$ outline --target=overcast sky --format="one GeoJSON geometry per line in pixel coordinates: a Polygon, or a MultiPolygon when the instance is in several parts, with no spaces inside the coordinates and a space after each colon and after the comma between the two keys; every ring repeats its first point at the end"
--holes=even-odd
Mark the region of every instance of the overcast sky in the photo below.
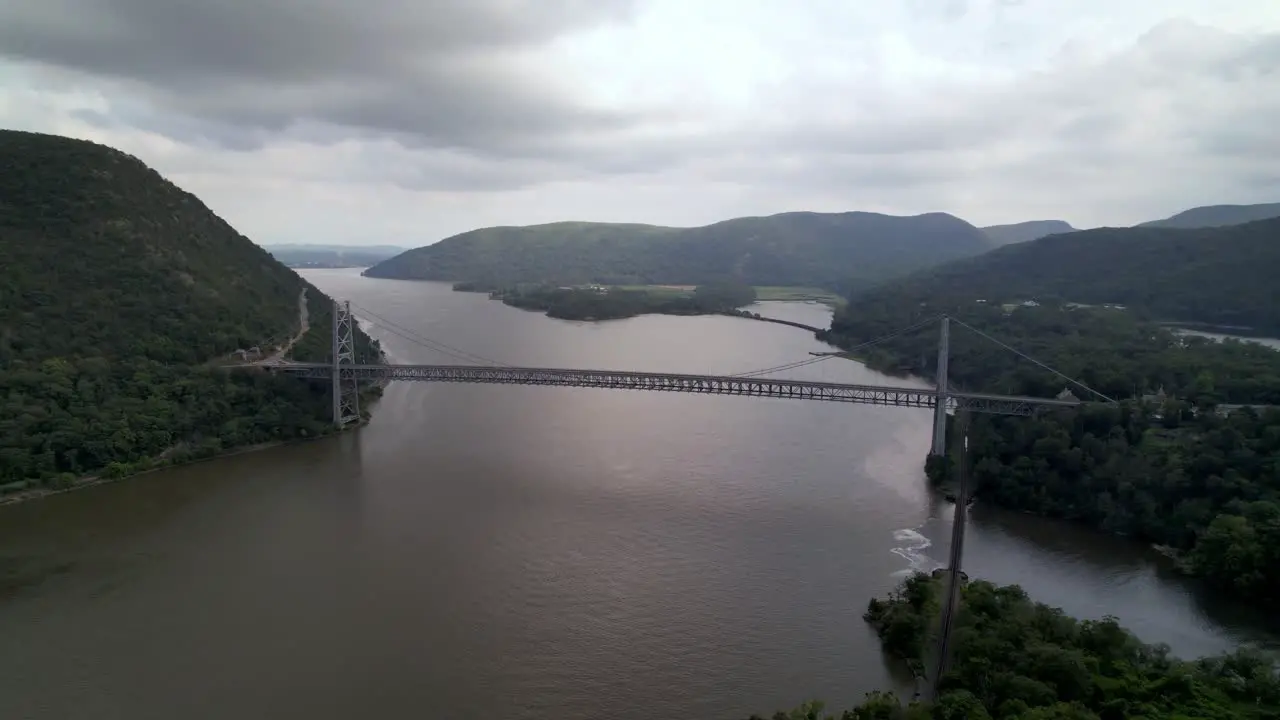
{"type": "Polygon", "coordinates": [[[89,138],[130,152],[193,193],[255,241],[422,245],[476,227],[575,219],[685,225],[792,210],[866,210],[900,214],[946,211],[980,225],[1055,217],[1082,227],[1133,224],[1199,204],[1280,202],[1280,2],[1273,0],[345,0],[0,0],[0,126],[89,138]]]}

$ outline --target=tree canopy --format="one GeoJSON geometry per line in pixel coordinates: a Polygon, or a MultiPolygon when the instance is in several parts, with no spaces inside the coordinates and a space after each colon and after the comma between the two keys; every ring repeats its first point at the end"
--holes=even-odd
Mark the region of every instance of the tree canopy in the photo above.
{"type": "MultiPolygon", "coordinates": [[[[1173,658],[1166,646],[1144,644],[1111,618],[1080,621],[1066,615],[1059,609],[1031,601],[1021,588],[976,581],[965,583],[953,638],[951,671],[941,679],[939,701],[904,703],[889,693],[873,692],[860,704],[839,714],[840,720],[983,720],[1131,720],[1165,718],[1217,720],[1258,720],[1280,718],[1280,669],[1274,657],[1254,649],[1241,649],[1229,654],[1186,661],[1173,658]]],[[[941,591],[939,580],[918,573],[907,579],[887,600],[872,599],[864,616],[876,629],[886,650],[916,666],[923,664],[933,650],[941,591]]],[[[774,720],[836,720],[820,703],[810,702],[772,716],[774,720]]]]}
{"type": "Polygon", "coordinates": [[[549,317],[571,320],[604,320],[625,318],[643,314],[693,315],[731,312],[756,300],[755,288],[740,282],[720,281],[695,287],[691,292],[678,288],[572,288],[541,286],[521,286],[493,293],[506,304],[526,309],[544,310],[549,317]]]}
{"type": "MultiPolygon", "coordinates": [[[[301,294],[306,290],[312,330],[293,349],[298,356],[319,360],[329,356],[329,299],[240,234],[201,203],[132,156],[95,143],[33,133],[1,131],[0,140],[0,332],[0,485],[9,490],[70,483],[77,476],[92,473],[122,474],[157,464],[211,454],[230,447],[322,434],[328,430],[325,387],[257,372],[218,369],[237,351],[281,346],[299,331],[301,294]]],[[[366,356],[378,350],[362,333],[357,344],[366,356]]]]}
{"type": "Polygon", "coordinates": [[[1280,266],[1279,218],[1232,226],[1200,229],[1108,228],[1047,236],[1033,241],[1006,246],[977,257],[959,260],[865,292],[853,299],[847,313],[851,316],[866,309],[903,312],[924,305],[934,312],[963,311],[979,301],[994,305],[1032,301],[1051,306],[1067,303],[1091,305],[1120,305],[1148,320],[1251,327],[1259,332],[1280,331],[1280,285],[1273,277],[1280,266]]]}
{"type": "MultiPolygon", "coordinates": [[[[1280,375],[1280,352],[1252,343],[1179,336],[1126,310],[1047,305],[1006,307],[938,294],[921,301],[919,295],[886,288],[857,297],[836,318],[829,338],[850,348],[941,311],[1119,402],[1025,418],[974,417],[972,424],[975,496],[1002,506],[1073,520],[1163,546],[1179,557],[1183,569],[1213,581],[1214,589],[1265,603],[1280,592],[1280,410],[1280,375]]],[[[1100,398],[953,321],[949,376],[953,386],[967,390],[1051,398],[1066,389],[1085,401],[1100,398]]],[[[929,330],[898,337],[863,352],[869,364],[879,369],[930,376],[936,372],[936,325],[929,330]]],[[[949,465],[930,464],[931,478],[940,482],[947,478],[949,465]]]]}

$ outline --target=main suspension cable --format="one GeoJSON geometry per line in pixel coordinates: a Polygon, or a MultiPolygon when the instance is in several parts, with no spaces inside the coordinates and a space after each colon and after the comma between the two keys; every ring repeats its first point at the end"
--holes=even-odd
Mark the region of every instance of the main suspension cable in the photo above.
{"type": "Polygon", "coordinates": [[[506,366],[505,364],[428,338],[410,329],[404,327],[377,314],[363,307],[352,303],[352,307],[359,310],[361,314],[366,315],[384,325],[389,332],[424,347],[468,362],[499,366],[506,366]]]}
{"type": "Polygon", "coordinates": [[[1023,352],[953,317],[952,321],[987,340],[1015,354],[1021,358],[1029,361],[1041,368],[1066,381],[1113,404],[1117,404],[1117,401],[1075,379],[1070,377],[1023,352]]]}

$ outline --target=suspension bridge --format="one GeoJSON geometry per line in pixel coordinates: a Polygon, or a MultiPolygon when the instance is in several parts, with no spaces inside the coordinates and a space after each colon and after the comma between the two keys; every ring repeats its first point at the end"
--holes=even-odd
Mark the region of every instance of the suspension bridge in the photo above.
{"type": "Polygon", "coordinates": [[[962,559],[966,513],[971,494],[968,477],[968,420],[971,412],[1029,417],[1040,410],[1076,407],[1087,402],[1065,393],[1056,399],[969,392],[949,386],[950,331],[953,322],[981,336],[1105,402],[1115,401],[955,318],[944,315],[927,319],[846,350],[850,352],[870,347],[938,322],[939,335],[934,388],[920,388],[802,381],[765,376],[829,360],[839,354],[828,354],[782,365],[731,375],[703,375],[594,369],[523,367],[507,365],[430,340],[360,307],[361,312],[379,321],[388,331],[429,348],[449,354],[470,364],[430,365],[357,362],[353,315],[350,302],[335,302],[332,314],[332,350],[330,363],[296,362],[278,356],[248,365],[307,379],[328,380],[332,385],[332,420],[339,429],[360,420],[359,391],[361,383],[395,381],[555,386],[763,397],[932,409],[933,415],[932,456],[947,456],[947,416],[953,412],[957,418],[956,435],[960,440],[954,522],[935,647],[928,665],[929,696],[937,698],[939,681],[949,669],[950,644],[960,596],[962,559]]]}
{"type": "MultiPolygon", "coordinates": [[[[933,455],[946,453],[945,421],[948,414],[964,410],[981,413],[1027,416],[1043,409],[1076,407],[1084,402],[1074,397],[1045,398],[962,391],[948,386],[950,327],[953,321],[1026,358],[1024,354],[946,315],[925,320],[849,349],[849,353],[878,344],[938,322],[940,330],[935,388],[817,382],[767,376],[828,360],[838,355],[823,355],[787,364],[731,375],[707,375],[599,369],[524,367],[503,364],[427,339],[408,336],[394,324],[363,309],[393,332],[425,346],[448,353],[471,364],[413,364],[357,363],[351,303],[336,301],[332,315],[332,350],[330,362],[296,362],[276,357],[250,365],[305,378],[330,380],[333,388],[333,422],[339,429],[359,419],[359,385],[363,382],[397,381],[556,386],[762,397],[933,409],[934,419],[933,455]]],[[[1108,398],[1030,358],[1026,359],[1109,402],[1108,398]]]]}

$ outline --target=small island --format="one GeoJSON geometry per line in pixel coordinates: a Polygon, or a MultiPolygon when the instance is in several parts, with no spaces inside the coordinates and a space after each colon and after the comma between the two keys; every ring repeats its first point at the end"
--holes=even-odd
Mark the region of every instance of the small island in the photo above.
{"type": "Polygon", "coordinates": [[[591,285],[573,287],[533,286],[523,285],[500,291],[490,291],[492,296],[511,306],[527,309],[544,311],[550,317],[569,320],[601,320],[618,319],[653,313],[677,315],[693,315],[729,312],[756,301],[757,295],[754,287],[740,282],[726,281],[696,286],[691,291],[683,287],[626,288],[591,285]]]}
{"type": "Polygon", "coordinates": [[[614,286],[595,284],[564,286],[528,283],[505,287],[491,283],[471,281],[453,283],[454,291],[486,293],[510,306],[543,312],[550,317],[567,320],[596,321],[620,319],[646,314],[693,315],[720,314],[793,326],[816,333],[824,330],[797,322],[766,317],[741,308],[759,301],[817,302],[836,308],[843,304],[843,298],[827,290],[798,287],[756,287],[733,280],[693,286],[673,285],[632,285],[614,286]]]}

